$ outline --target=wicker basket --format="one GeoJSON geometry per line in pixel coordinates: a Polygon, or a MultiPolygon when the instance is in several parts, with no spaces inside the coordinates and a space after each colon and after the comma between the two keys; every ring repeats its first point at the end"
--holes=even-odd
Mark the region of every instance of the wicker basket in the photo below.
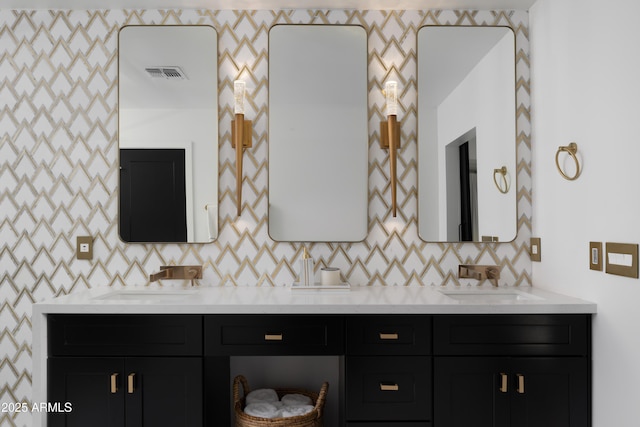
{"type": "Polygon", "coordinates": [[[324,382],[321,387],[320,392],[318,393],[297,389],[275,389],[279,398],[287,394],[300,394],[305,395],[311,398],[315,408],[310,412],[304,415],[284,418],[272,418],[272,419],[256,417],[244,413],[245,396],[251,391],[245,376],[239,375],[234,378],[233,387],[233,393],[235,417],[235,427],[323,427],[323,408],[326,398],[328,387],[328,383],[324,382]],[[242,385],[243,391],[243,398],[240,397],[240,385],[242,385]]]}

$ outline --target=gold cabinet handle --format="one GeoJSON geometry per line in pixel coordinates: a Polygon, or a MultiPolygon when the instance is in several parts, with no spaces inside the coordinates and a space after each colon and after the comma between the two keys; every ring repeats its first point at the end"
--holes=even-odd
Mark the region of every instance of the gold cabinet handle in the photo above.
{"type": "Polygon", "coordinates": [[[118,392],[117,383],[117,381],[118,373],[112,373],[110,377],[110,390],[111,394],[114,394],[118,392]]]}
{"type": "Polygon", "coordinates": [[[267,341],[282,341],[283,339],[283,334],[281,333],[279,334],[265,334],[264,336],[264,340],[267,341]]]}
{"type": "Polygon", "coordinates": [[[135,385],[135,373],[130,373],[128,376],[127,380],[127,384],[128,390],[127,390],[129,394],[133,394],[135,390],[134,383],[135,385]]]}
{"type": "Polygon", "coordinates": [[[380,383],[380,390],[383,391],[399,391],[399,387],[398,384],[390,384],[380,383]]]}
{"type": "Polygon", "coordinates": [[[500,373],[501,379],[501,385],[499,389],[499,391],[503,393],[507,393],[508,389],[508,375],[505,373],[500,373]]]}
{"type": "Polygon", "coordinates": [[[398,340],[399,338],[399,334],[397,333],[379,333],[379,338],[382,340],[398,340]]]}
{"type": "Polygon", "coordinates": [[[525,379],[524,375],[520,374],[516,374],[517,380],[517,392],[520,394],[524,394],[525,392],[525,379]]]}

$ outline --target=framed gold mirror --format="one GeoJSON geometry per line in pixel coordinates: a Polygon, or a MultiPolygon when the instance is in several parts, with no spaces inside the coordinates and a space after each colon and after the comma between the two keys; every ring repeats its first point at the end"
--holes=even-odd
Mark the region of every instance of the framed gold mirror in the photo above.
{"type": "Polygon", "coordinates": [[[501,242],[513,240],[517,234],[515,37],[513,30],[505,27],[426,26],[418,30],[418,223],[420,239],[436,242],[481,241],[501,242]]]}
{"type": "Polygon", "coordinates": [[[333,242],[362,241],[366,237],[368,228],[368,144],[367,97],[367,35],[364,27],[348,25],[278,25],[271,28],[269,35],[269,235],[276,241],[333,242]]]}
{"type": "Polygon", "coordinates": [[[200,243],[216,240],[218,233],[218,165],[217,32],[211,26],[125,26],[119,32],[118,68],[120,184],[119,189],[119,233],[124,242],[177,242],[200,243]]]}

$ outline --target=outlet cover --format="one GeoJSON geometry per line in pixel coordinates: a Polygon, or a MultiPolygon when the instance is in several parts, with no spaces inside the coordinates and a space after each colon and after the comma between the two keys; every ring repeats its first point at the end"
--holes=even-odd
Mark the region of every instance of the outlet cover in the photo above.
{"type": "Polygon", "coordinates": [[[602,271],[603,267],[602,262],[602,242],[589,242],[589,259],[590,257],[589,265],[591,270],[602,271]]]}
{"type": "Polygon", "coordinates": [[[606,273],[635,278],[639,278],[638,257],[638,244],[618,243],[606,242],[605,247],[605,258],[604,260],[606,273]]]}
{"type": "Polygon", "coordinates": [[[78,259],[82,259],[91,260],[93,256],[93,238],[90,236],[77,236],[76,257],[78,259]]]}
{"type": "Polygon", "coordinates": [[[531,261],[537,262],[541,262],[541,239],[536,237],[532,237],[530,240],[530,255],[531,261]]]}

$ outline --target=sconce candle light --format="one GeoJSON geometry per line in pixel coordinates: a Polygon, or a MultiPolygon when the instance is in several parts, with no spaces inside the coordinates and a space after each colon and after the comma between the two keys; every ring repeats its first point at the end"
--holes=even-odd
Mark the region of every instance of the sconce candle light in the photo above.
{"type": "Polygon", "coordinates": [[[244,120],[245,105],[245,82],[237,79],[234,83],[234,110],[235,118],[232,122],[232,145],[235,149],[236,157],[236,177],[237,215],[240,216],[242,208],[242,186],[243,174],[242,169],[244,149],[252,147],[252,122],[249,120],[244,120]]]}
{"type": "Polygon", "coordinates": [[[387,120],[380,123],[380,142],[381,148],[389,150],[390,175],[392,211],[392,216],[396,218],[397,208],[397,149],[400,148],[400,122],[397,121],[398,104],[397,97],[397,82],[393,81],[386,81],[384,93],[386,100],[387,120]]]}

